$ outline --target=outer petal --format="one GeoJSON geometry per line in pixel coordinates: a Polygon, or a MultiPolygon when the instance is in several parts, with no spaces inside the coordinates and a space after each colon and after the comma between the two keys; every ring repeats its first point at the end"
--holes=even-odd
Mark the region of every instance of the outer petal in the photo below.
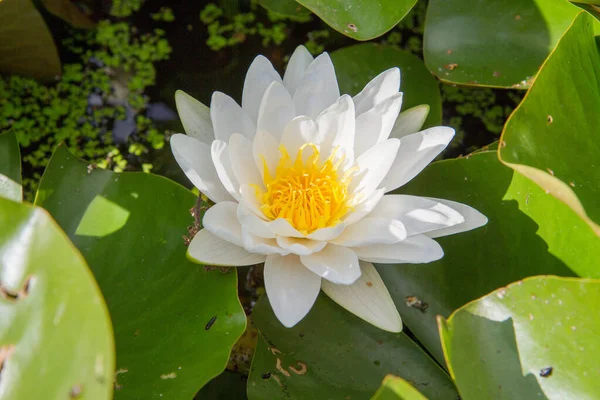
{"type": "Polygon", "coordinates": [[[296,325],[299,321],[303,319],[312,307],[319,293],[321,284],[321,278],[307,269],[302,265],[298,256],[292,255],[285,256],[271,255],[266,258],[264,271],[265,287],[270,304],[275,314],[284,326],[289,327],[296,325]]]}
{"type": "Polygon", "coordinates": [[[400,113],[393,126],[390,136],[392,138],[400,138],[420,131],[430,111],[430,106],[425,104],[413,107],[400,113]]]}
{"type": "Polygon", "coordinates": [[[239,201],[240,197],[238,189],[239,185],[232,168],[229,149],[227,143],[221,140],[214,140],[211,145],[211,155],[214,166],[220,181],[230,195],[235,199],[239,201]]]}
{"type": "Polygon", "coordinates": [[[237,203],[233,202],[220,202],[209,208],[204,215],[202,222],[204,228],[219,238],[232,243],[238,246],[242,246],[242,239],[241,226],[237,218],[237,203]]]}
{"type": "Polygon", "coordinates": [[[371,263],[361,261],[360,265],[362,272],[362,276],[351,285],[338,285],[322,279],[322,290],[335,302],[360,318],[383,330],[396,333],[402,331],[402,322],[400,316],[388,291],[375,268],[371,263]]]}
{"type": "Polygon", "coordinates": [[[209,108],[183,91],[178,89],[175,94],[176,107],[186,134],[195,138],[209,145],[214,139],[214,133],[211,120],[209,108]]]}
{"type": "Polygon", "coordinates": [[[300,256],[309,255],[322,250],[328,243],[321,241],[316,241],[308,239],[287,237],[278,236],[276,240],[277,244],[283,249],[287,251],[288,253],[292,253],[300,256]]]}
{"type": "Polygon", "coordinates": [[[295,50],[290,58],[284,75],[283,82],[290,94],[293,95],[297,87],[307,68],[314,59],[308,50],[304,46],[300,45],[295,50]]]}
{"type": "Polygon", "coordinates": [[[344,230],[346,226],[345,222],[341,222],[334,226],[318,229],[311,233],[306,236],[307,238],[320,241],[328,241],[332,240],[340,235],[344,230]]]}
{"type": "Polygon", "coordinates": [[[242,135],[236,133],[231,136],[229,142],[231,163],[233,171],[237,179],[240,184],[255,184],[262,188],[262,179],[254,161],[253,154],[251,150],[252,146],[252,142],[242,135]]]}
{"type": "Polygon", "coordinates": [[[350,249],[332,244],[328,244],[322,251],[308,255],[300,257],[301,262],[309,269],[316,274],[324,278],[333,283],[347,285],[354,283],[361,275],[358,258],[354,252],[350,249]]]}
{"type": "MultiPolygon", "coordinates": [[[[392,165],[397,157],[398,149],[400,146],[400,140],[396,139],[388,139],[375,145],[356,159],[356,163],[359,169],[358,175],[352,181],[348,189],[355,193],[360,193],[365,196],[369,196],[380,184],[388,174],[392,165]]],[[[388,189],[382,184],[383,188],[388,189]]]]}
{"type": "Polygon", "coordinates": [[[353,249],[361,260],[377,263],[427,263],[438,260],[443,257],[443,251],[440,245],[435,241],[423,235],[416,235],[394,244],[378,244],[361,247],[354,247],[353,249]]]}
{"type": "Polygon", "coordinates": [[[242,96],[242,107],[255,124],[258,119],[259,110],[263,96],[270,84],[275,81],[282,83],[280,75],[276,72],[269,60],[260,54],[253,61],[249,68],[245,78],[242,96]]]}
{"type": "Polygon", "coordinates": [[[440,200],[416,196],[404,195],[386,195],[372,212],[370,217],[377,218],[388,218],[400,220],[405,226],[409,236],[429,232],[433,232],[445,228],[451,227],[465,222],[465,218],[457,211],[453,208],[445,204],[440,200]]]}
{"type": "Polygon", "coordinates": [[[401,107],[403,95],[401,92],[393,95],[357,117],[356,124],[355,155],[358,156],[375,145],[377,143],[387,139],[390,133],[401,107]]]}
{"type": "Polygon", "coordinates": [[[182,134],[174,134],[170,140],[171,148],[176,161],[195,187],[197,188],[214,202],[218,202],[232,200],[231,196],[220,181],[211,158],[211,151],[208,145],[190,136],[182,134]]]}
{"type": "Polygon", "coordinates": [[[403,240],[407,237],[407,231],[403,223],[397,220],[386,218],[374,218],[370,216],[359,221],[347,227],[342,234],[331,242],[343,246],[351,247],[358,246],[364,246],[381,243],[386,244],[396,243],[403,240]]]}
{"type": "Polygon", "coordinates": [[[316,119],[321,146],[321,159],[324,160],[330,156],[332,150],[337,147],[345,150],[347,155],[347,151],[353,151],[355,136],[355,122],[354,105],[349,95],[343,95],[332,105],[323,111],[316,119]]]}
{"type": "Polygon", "coordinates": [[[335,72],[334,67],[328,54],[324,53],[316,58],[307,68],[302,78],[297,87],[293,97],[296,108],[297,115],[306,115],[314,119],[325,109],[334,103],[340,96],[339,89],[335,72]]]}
{"type": "Polygon", "coordinates": [[[392,166],[389,173],[380,185],[388,192],[393,190],[405,184],[413,178],[427,166],[448,144],[454,135],[454,128],[440,126],[432,128],[406,136],[401,139],[400,149],[392,166]]]}
{"type": "Polygon", "coordinates": [[[262,177],[264,177],[264,167],[266,166],[272,175],[274,175],[276,168],[281,156],[280,152],[278,149],[279,145],[279,141],[265,131],[258,131],[255,137],[254,137],[252,150],[255,163],[262,177]]]}
{"type": "Polygon", "coordinates": [[[292,98],[287,90],[280,82],[273,81],[267,89],[262,99],[258,115],[257,132],[267,132],[277,140],[280,139],[287,124],[296,116],[295,107],[292,98]]]}
{"type": "Polygon", "coordinates": [[[463,223],[429,232],[425,233],[426,236],[433,238],[444,236],[467,231],[480,227],[486,224],[488,221],[487,217],[473,208],[467,205],[449,200],[430,198],[430,200],[437,201],[444,204],[460,213],[464,217],[465,221],[463,223]]]}
{"type": "Polygon", "coordinates": [[[211,233],[207,229],[202,229],[195,236],[188,247],[188,256],[198,262],[206,265],[229,266],[244,266],[257,264],[265,261],[266,257],[265,255],[251,253],[236,245],[221,239],[211,233]]]}
{"type": "MultiPolygon", "coordinates": [[[[319,138],[316,124],[311,118],[304,116],[300,116],[293,119],[287,126],[281,138],[281,143],[286,149],[293,161],[296,157],[297,152],[304,143],[310,143],[319,144],[319,138]]],[[[303,154],[306,157],[313,153],[307,148],[303,154]]]]}
{"type": "Polygon", "coordinates": [[[256,129],[254,123],[242,108],[230,97],[220,92],[214,92],[211,99],[210,113],[216,139],[219,139],[228,142],[231,135],[239,132],[251,140],[255,134],[256,129]]]}
{"type": "Polygon", "coordinates": [[[357,94],[354,98],[355,107],[357,116],[365,112],[386,99],[398,92],[400,87],[400,71],[396,66],[381,73],[370,81],[361,92],[357,94]]]}

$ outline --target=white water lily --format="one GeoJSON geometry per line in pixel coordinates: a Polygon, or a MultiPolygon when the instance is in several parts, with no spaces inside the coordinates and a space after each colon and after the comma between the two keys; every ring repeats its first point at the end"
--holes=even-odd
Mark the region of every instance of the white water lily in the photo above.
{"type": "Polygon", "coordinates": [[[203,219],[203,229],[198,232],[188,247],[188,256],[206,265],[237,266],[265,263],[264,276],[267,295],[277,318],[287,327],[295,326],[309,312],[321,289],[333,300],[359,317],[387,331],[398,332],[402,329],[401,318],[373,263],[428,263],[442,258],[443,250],[433,238],[469,230],[484,225],[488,220],[476,210],[454,201],[405,195],[386,194],[410,181],[445,148],[455,133],[450,127],[436,127],[420,131],[429,110],[429,106],[419,106],[401,113],[400,72],[398,68],[389,69],[376,77],[356,96],[340,95],[333,65],[326,52],[314,58],[301,46],[293,53],[283,79],[264,56],[258,56],[250,66],[244,84],[241,108],[231,97],[219,92],[213,93],[210,109],[181,91],[176,94],[177,107],[187,135],[177,134],[171,138],[172,150],[176,160],[193,184],[216,204],[207,211],[203,219]]]}

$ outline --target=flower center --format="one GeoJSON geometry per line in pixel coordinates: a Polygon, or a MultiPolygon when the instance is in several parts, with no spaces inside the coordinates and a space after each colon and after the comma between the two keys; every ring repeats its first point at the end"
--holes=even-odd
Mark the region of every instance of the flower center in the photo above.
{"type": "Polygon", "coordinates": [[[332,152],[331,156],[323,162],[318,161],[320,154],[317,146],[311,143],[307,143],[300,148],[295,159],[291,159],[285,147],[281,145],[279,149],[282,155],[273,178],[265,165],[263,182],[267,190],[259,195],[262,204],[261,208],[266,217],[270,219],[284,218],[289,221],[291,225],[304,235],[321,228],[335,226],[351,208],[349,204],[348,186],[352,178],[353,170],[348,171],[341,176],[338,173],[338,169],[344,158],[334,159],[336,151],[332,152]],[[303,153],[312,150],[312,154],[307,156],[303,153]]]}

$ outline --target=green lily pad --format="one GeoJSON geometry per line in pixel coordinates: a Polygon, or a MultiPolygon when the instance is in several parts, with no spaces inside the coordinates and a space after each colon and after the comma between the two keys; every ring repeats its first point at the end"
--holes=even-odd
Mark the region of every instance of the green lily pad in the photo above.
{"type": "Polygon", "coordinates": [[[600,56],[593,33],[593,17],[582,11],[543,66],[528,94],[506,123],[501,139],[505,145],[498,150],[501,160],[537,183],[544,189],[570,206],[600,234],[600,208],[597,203],[600,196],[600,96],[600,56]]]}
{"type": "Polygon", "coordinates": [[[419,58],[405,51],[390,46],[367,43],[342,48],[330,54],[334,64],[341,92],[356,95],[369,81],[380,73],[392,67],[400,67],[401,75],[401,85],[400,90],[404,93],[402,109],[405,110],[425,103],[430,106],[430,111],[424,125],[423,129],[441,124],[442,111],[441,98],[438,82],[431,74],[419,58]]]}
{"type": "Polygon", "coordinates": [[[0,72],[11,74],[17,74],[48,81],[61,74],[61,66],[59,56],[51,35],[43,19],[30,0],[1,0],[0,5],[0,72]]]}
{"type": "Polygon", "coordinates": [[[427,12],[424,39],[424,56],[427,67],[443,81],[478,86],[528,88],[536,73],[580,10],[565,0],[503,0],[490,2],[486,0],[431,0],[427,12]]]}
{"type": "Polygon", "coordinates": [[[391,375],[385,377],[381,387],[380,388],[370,400],[428,400],[421,393],[405,380],[401,378],[391,375]]]}
{"type": "Polygon", "coordinates": [[[476,230],[438,238],[445,254],[440,261],[422,265],[381,265],[377,268],[400,312],[404,323],[436,358],[439,362],[444,363],[435,318],[437,314],[447,317],[457,308],[500,287],[528,276],[546,274],[600,278],[598,263],[600,256],[600,240],[589,226],[562,202],[547,194],[534,183],[500,163],[495,152],[481,152],[465,158],[445,160],[432,164],[402,189],[401,193],[447,199],[466,204],[478,210],[489,218],[488,224],[476,230]],[[429,307],[424,311],[410,306],[409,296],[415,296],[429,307]]]}
{"type": "Polygon", "coordinates": [[[370,40],[382,35],[391,29],[408,14],[418,0],[384,0],[374,1],[352,0],[296,0],[301,4],[313,12],[331,27],[339,32],[356,40],[370,40]]]}
{"type": "Polygon", "coordinates": [[[199,388],[224,370],[232,346],[245,329],[245,315],[237,297],[237,274],[206,270],[187,260],[183,236],[187,234],[186,227],[194,223],[188,210],[197,202],[195,196],[183,187],[159,176],[141,173],[117,173],[92,168],[68,153],[64,146],[59,146],[53,155],[41,181],[36,203],[48,209],[87,259],[107,301],[115,329],[117,356],[117,375],[115,399],[147,399],[192,398],[199,388]]]}
{"type": "Polygon", "coordinates": [[[110,319],[104,300],[84,259],[48,214],[42,209],[0,198],[0,364],[2,385],[0,400],[56,399],[72,399],[107,400],[112,399],[112,384],[115,361],[114,344],[110,319]]]}
{"type": "Polygon", "coordinates": [[[596,280],[543,276],[529,278],[500,289],[463,307],[451,315],[447,321],[440,319],[440,332],[448,365],[464,400],[497,399],[593,399],[600,393],[600,381],[598,377],[598,358],[600,354],[600,320],[594,311],[600,306],[600,281],[596,280]]]}
{"type": "Polygon", "coordinates": [[[11,130],[0,135],[0,196],[14,201],[21,202],[22,200],[21,171],[20,148],[16,136],[11,130]]]}
{"type": "Polygon", "coordinates": [[[307,9],[294,0],[258,0],[258,3],[266,9],[272,12],[285,16],[301,20],[306,20],[310,18],[311,12],[307,9]]]}
{"type": "Polygon", "coordinates": [[[248,396],[250,400],[290,398],[303,399],[313,398],[323,400],[368,398],[376,391],[385,375],[392,374],[403,377],[430,398],[455,400],[457,395],[454,386],[444,371],[415,343],[404,334],[394,334],[383,331],[363,321],[333,302],[326,295],[321,294],[306,318],[293,328],[285,328],[274,315],[266,297],[261,298],[254,308],[253,319],[261,334],[256,350],[248,382],[248,396]]]}

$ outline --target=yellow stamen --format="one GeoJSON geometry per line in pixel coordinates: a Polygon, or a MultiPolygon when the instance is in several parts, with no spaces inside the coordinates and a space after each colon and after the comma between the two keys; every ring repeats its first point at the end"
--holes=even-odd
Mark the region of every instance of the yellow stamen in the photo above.
{"type": "Polygon", "coordinates": [[[305,235],[320,228],[335,226],[351,209],[348,189],[354,170],[347,171],[342,176],[338,176],[338,169],[343,160],[343,156],[335,161],[335,150],[324,162],[319,162],[319,149],[315,144],[307,143],[300,148],[297,154],[296,159],[292,161],[285,147],[281,145],[279,149],[282,154],[273,178],[265,162],[263,183],[267,190],[258,192],[259,199],[262,204],[261,208],[265,216],[270,219],[284,218],[290,222],[292,226],[305,235]],[[312,150],[312,154],[308,156],[304,155],[305,150],[312,150]]]}

